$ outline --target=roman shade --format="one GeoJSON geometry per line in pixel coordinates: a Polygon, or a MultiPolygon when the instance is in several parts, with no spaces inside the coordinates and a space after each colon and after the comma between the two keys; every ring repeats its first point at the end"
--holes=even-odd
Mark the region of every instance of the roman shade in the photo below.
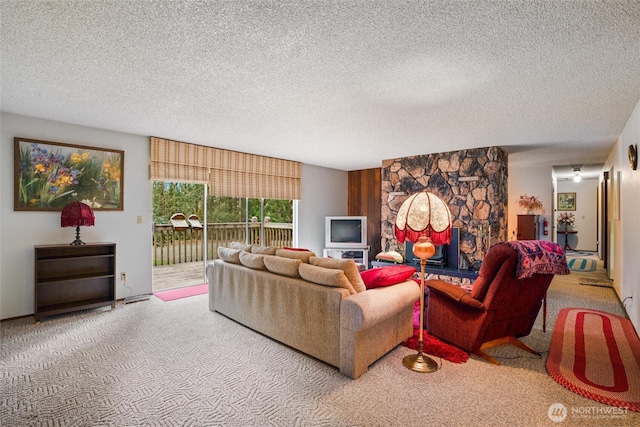
{"type": "Polygon", "coordinates": [[[153,137],[151,137],[151,155],[150,180],[208,183],[210,193],[217,196],[260,198],[294,200],[300,200],[300,187],[301,165],[297,162],[250,154],[153,137]]]}
{"type": "Polygon", "coordinates": [[[151,150],[150,179],[156,181],[184,182],[209,183],[209,167],[207,163],[207,147],[203,146],[175,141],[153,137],[151,137],[151,150]]]}

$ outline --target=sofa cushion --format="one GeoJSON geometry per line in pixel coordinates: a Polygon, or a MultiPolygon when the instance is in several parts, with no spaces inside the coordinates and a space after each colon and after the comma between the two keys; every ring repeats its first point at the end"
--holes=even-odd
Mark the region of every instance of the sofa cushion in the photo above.
{"type": "Polygon", "coordinates": [[[395,266],[390,266],[370,269],[362,272],[361,277],[367,289],[371,289],[379,287],[388,286],[403,282],[408,279],[414,274],[416,273],[416,269],[410,266],[402,265],[395,266]]]}
{"type": "Polygon", "coordinates": [[[310,257],[309,262],[310,264],[326,268],[339,269],[343,271],[357,293],[366,291],[366,288],[359,271],[358,267],[353,259],[322,258],[320,257],[310,257]]]}
{"type": "Polygon", "coordinates": [[[286,249],[276,249],[275,255],[283,257],[297,259],[301,259],[305,263],[309,263],[309,257],[317,255],[313,252],[309,251],[301,251],[286,249]]]}
{"type": "Polygon", "coordinates": [[[288,250],[301,251],[306,252],[310,252],[310,250],[305,248],[286,247],[285,247],[282,248],[288,250]]]}
{"type": "Polygon", "coordinates": [[[233,249],[224,247],[218,247],[218,257],[224,261],[229,262],[236,264],[241,264],[240,261],[239,255],[241,251],[237,249],[233,249]]]}
{"type": "Polygon", "coordinates": [[[277,248],[272,246],[263,246],[257,245],[253,244],[255,245],[251,245],[251,252],[255,254],[271,255],[275,255],[276,253],[277,248]]]}
{"type": "Polygon", "coordinates": [[[299,269],[300,264],[302,264],[302,259],[293,259],[275,256],[268,255],[264,255],[264,265],[266,266],[267,270],[273,273],[285,276],[296,278],[300,278],[299,269]]]}
{"type": "Polygon", "coordinates": [[[232,242],[229,244],[229,248],[233,249],[242,250],[249,252],[251,252],[251,245],[243,244],[245,243],[236,242],[232,242]]]}
{"type": "Polygon", "coordinates": [[[404,261],[404,257],[399,253],[395,251],[391,251],[387,252],[380,252],[380,253],[376,255],[376,260],[393,262],[398,263],[403,263],[404,261]]]}
{"type": "Polygon", "coordinates": [[[356,293],[353,287],[342,270],[338,269],[331,269],[303,263],[300,263],[299,270],[300,276],[305,280],[314,283],[322,285],[343,288],[347,289],[351,295],[357,294],[356,293]]]}
{"type": "Polygon", "coordinates": [[[244,251],[240,251],[239,258],[241,264],[249,268],[261,270],[267,270],[265,265],[264,260],[265,255],[259,254],[255,254],[244,251]]]}

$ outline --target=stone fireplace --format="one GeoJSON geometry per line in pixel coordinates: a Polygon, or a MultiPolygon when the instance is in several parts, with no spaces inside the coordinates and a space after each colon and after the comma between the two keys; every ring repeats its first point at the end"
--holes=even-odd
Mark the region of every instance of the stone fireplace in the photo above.
{"type": "Polygon", "coordinates": [[[381,211],[381,243],[383,251],[394,250],[404,254],[404,245],[400,245],[394,235],[393,226],[397,212],[403,201],[410,195],[426,189],[447,202],[454,221],[453,225],[460,228],[460,270],[478,270],[485,254],[491,245],[507,239],[507,154],[499,147],[482,148],[400,158],[383,161],[381,171],[382,206],[381,211]]]}

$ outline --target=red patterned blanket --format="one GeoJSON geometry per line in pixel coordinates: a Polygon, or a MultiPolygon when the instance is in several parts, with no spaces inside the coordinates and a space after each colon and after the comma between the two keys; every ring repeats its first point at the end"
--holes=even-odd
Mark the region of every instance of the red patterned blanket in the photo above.
{"type": "Polygon", "coordinates": [[[561,246],[553,242],[537,240],[523,240],[519,241],[511,241],[496,243],[508,245],[514,248],[518,255],[518,264],[516,268],[516,274],[519,279],[531,277],[534,273],[544,274],[565,275],[570,273],[567,263],[565,253],[561,246]]]}

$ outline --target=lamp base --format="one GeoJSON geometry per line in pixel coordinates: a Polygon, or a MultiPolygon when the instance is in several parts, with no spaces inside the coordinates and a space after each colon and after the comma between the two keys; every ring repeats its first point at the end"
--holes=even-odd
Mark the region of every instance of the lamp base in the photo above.
{"type": "Polygon", "coordinates": [[[76,238],[72,243],[71,241],[70,245],[84,245],[85,243],[80,240],[80,226],[77,226],[76,229],[76,238]]]}
{"type": "Polygon", "coordinates": [[[438,367],[437,363],[429,357],[421,353],[414,354],[408,355],[403,358],[403,365],[407,368],[411,370],[416,372],[427,373],[431,373],[437,371],[438,367]]]}

